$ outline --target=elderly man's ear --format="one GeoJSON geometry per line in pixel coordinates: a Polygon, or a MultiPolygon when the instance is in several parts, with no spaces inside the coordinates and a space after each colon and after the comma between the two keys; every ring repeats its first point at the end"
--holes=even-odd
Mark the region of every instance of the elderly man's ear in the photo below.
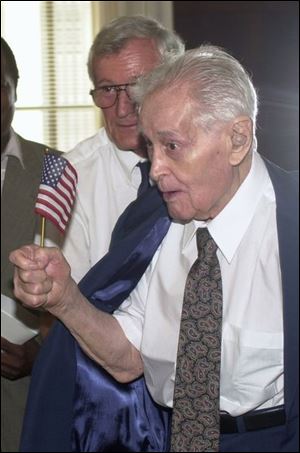
{"type": "Polygon", "coordinates": [[[231,149],[230,158],[230,164],[234,166],[239,165],[245,157],[250,149],[253,139],[253,129],[252,120],[248,117],[242,116],[244,117],[238,117],[232,122],[230,132],[231,149]]]}

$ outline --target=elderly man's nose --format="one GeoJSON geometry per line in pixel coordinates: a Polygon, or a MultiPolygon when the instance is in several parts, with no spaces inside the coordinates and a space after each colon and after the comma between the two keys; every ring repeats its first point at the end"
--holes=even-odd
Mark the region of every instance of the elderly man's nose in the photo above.
{"type": "Polygon", "coordinates": [[[159,151],[153,150],[151,154],[151,163],[150,176],[154,181],[158,181],[161,175],[165,174],[166,172],[166,168],[163,156],[159,151]]]}

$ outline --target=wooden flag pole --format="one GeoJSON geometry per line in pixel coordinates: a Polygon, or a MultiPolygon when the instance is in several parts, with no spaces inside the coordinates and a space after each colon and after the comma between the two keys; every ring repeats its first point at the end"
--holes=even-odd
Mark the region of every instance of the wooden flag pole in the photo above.
{"type": "MultiPolygon", "coordinates": [[[[46,224],[46,220],[44,216],[42,216],[41,219],[41,234],[40,243],[40,247],[44,247],[45,233],[46,224]]],[[[45,154],[49,153],[49,148],[46,147],[45,152],[45,154]]]]}
{"type": "Polygon", "coordinates": [[[40,247],[44,247],[45,230],[45,227],[46,221],[45,217],[42,216],[41,219],[41,234],[40,243],[40,247]]]}

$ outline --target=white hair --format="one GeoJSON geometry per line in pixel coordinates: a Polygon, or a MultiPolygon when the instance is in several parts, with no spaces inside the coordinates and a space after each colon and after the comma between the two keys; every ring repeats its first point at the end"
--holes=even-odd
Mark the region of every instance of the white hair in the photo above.
{"type": "Polygon", "coordinates": [[[227,122],[240,115],[245,115],[251,118],[253,125],[253,149],[256,149],[256,138],[255,133],[258,108],[258,101],[256,92],[249,75],[240,63],[226,51],[216,46],[204,44],[195,49],[187,51],[184,55],[177,58],[171,58],[165,63],[156,68],[149,74],[141,78],[133,91],[134,100],[141,106],[147,96],[156,91],[168,88],[185,86],[189,96],[196,106],[196,119],[202,127],[208,130],[218,122],[227,122]]]}

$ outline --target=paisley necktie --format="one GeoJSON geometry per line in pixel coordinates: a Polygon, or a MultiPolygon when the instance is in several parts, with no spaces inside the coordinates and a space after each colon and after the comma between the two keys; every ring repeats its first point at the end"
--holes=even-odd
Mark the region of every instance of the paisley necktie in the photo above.
{"type": "Polygon", "coordinates": [[[222,287],[220,267],[216,253],[217,247],[206,228],[198,228],[197,236],[198,257],[189,272],[186,283],[182,313],[178,349],[172,421],[171,452],[205,452],[219,451],[219,433],[220,429],[219,402],[219,393],[221,341],[222,305],[222,287]]]}

